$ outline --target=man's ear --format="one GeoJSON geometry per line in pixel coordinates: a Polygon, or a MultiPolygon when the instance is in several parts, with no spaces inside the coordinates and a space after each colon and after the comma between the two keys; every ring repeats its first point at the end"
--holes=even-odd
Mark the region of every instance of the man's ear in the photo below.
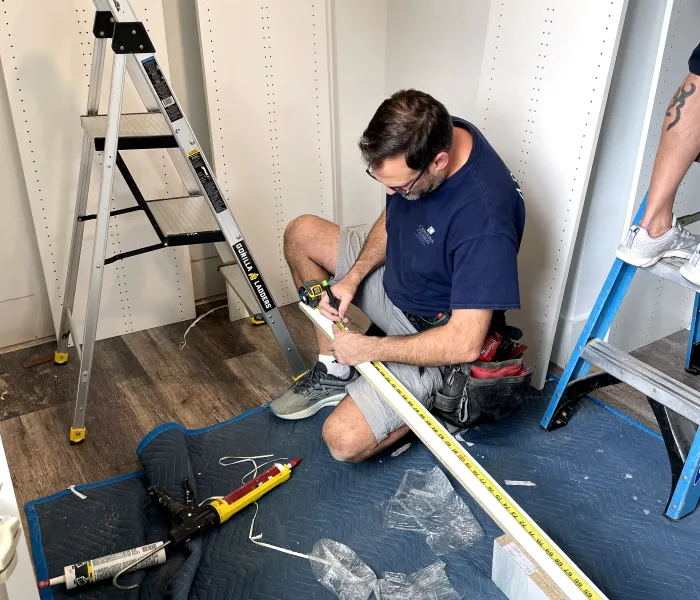
{"type": "Polygon", "coordinates": [[[449,161],[449,157],[447,152],[441,152],[434,158],[433,165],[436,170],[444,170],[447,166],[449,161]]]}

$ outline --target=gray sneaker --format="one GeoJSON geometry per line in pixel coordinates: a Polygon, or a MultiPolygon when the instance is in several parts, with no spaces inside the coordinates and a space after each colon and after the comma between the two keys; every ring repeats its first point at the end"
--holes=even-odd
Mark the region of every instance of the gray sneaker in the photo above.
{"type": "Polygon", "coordinates": [[[651,237],[645,229],[635,225],[631,227],[624,243],[617,248],[616,256],[623,261],[637,267],[649,267],[665,257],[672,257],[689,259],[693,255],[693,251],[700,240],[696,239],[692,234],[681,227],[674,216],[672,227],[664,234],[656,238],[651,237]]]}
{"type": "Polygon", "coordinates": [[[696,285],[700,285],[700,244],[695,249],[695,250],[689,261],[680,268],[680,274],[686,279],[696,285]]]}
{"type": "Polygon", "coordinates": [[[355,368],[351,366],[351,372],[345,379],[328,374],[326,365],[319,361],[314,365],[310,371],[292,385],[290,389],[270,403],[270,407],[273,413],[280,418],[292,420],[302,419],[310,416],[327,406],[336,406],[346,394],[345,387],[359,376],[355,368]]]}

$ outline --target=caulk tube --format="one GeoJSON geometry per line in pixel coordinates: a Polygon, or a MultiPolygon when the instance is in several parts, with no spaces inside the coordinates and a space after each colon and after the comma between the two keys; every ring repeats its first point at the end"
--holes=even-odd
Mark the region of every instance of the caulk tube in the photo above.
{"type": "MultiPolygon", "coordinates": [[[[111,578],[117,573],[144,555],[158,547],[163,546],[164,542],[160,541],[155,543],[78,563],[64,567],[64,576],[38,582],[39,588],[65,583],[67,589],[72,589],[105,579],[111,578]]],[[[163,548],[138,564],[133,570],[137,570],[165,563],[166,559],[165,549],[163,548]]]]}

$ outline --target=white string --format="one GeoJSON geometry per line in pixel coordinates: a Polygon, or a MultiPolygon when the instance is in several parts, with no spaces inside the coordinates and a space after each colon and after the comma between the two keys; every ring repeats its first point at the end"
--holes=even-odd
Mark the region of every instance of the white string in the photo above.
{"type": "MultiPolygon", "coordinates": [[[[258,466],[255,459],[264,458],[268,458],[275,455],[270,454],[266,455],[251,457],[225,456],[220,458],[218,462],[222,466],[230,466],[244,462],[249,461],[254,464],[255,468],[246,475],[254,472],[257,477],[258,466]],[[223,461],[227,459],[239,459],[229,463],[223,461]]],[[[218,496],[214,495],[207,498],[199,503],[200,507],[210,500],[224,498],[224,496],[218,496]]],[[[243,478],[243,483],[245,483],[245,474],[243,478]]]]}
{"type": "Polygon", "coordinates": [[[213,312],[220,309],[228,307],[226,304],[221,306],[214,308],[201,315],[194,320],[189,326],[186,330],[184,334],[181,342],[179,346],[179,350],[183,350],[187,344],[186,338],[190,330],[201,320],[213,312]]]}
{"type": "MultiPolygon", "coordinates": [[[[332,566],[331,562],[314,556],[297,552],[260,541],[263,534],[253,535],[254,524],[258,513],[259,507],[258,503],[254,501],[255,507],[255,512],[251,524],[249,532],[249,540],[254,544],[287,554],[332,566]]],[[[259,469],[268,464],[288,460],[288,457],[278,457],[258,465],[256,459],[275,457],[272,454],[251,457],[227,456],[219,458],[219,464],[223,466],[231,466],[242,462],[249,461],[253,463],[254,468],[242,477],[243,484],[247,476],[252,474],[253,478],[257,477],[259,469]],[[221,462],[228,459],[237,459],[232,462],[221,462]]]]}
{"type": "Polygon", "coordinates": [[[87,498],[87,496],[81,493],[75,489],[75,485],[70,485],[67,489],[77,496],[82,500],[88,499],[87,498]]]}
{"type": "Polygon", "coordinates": [[[258,465],[254,460],[252,461],[255,466],[255,468],[244,475],[241,482],[245,483],[245,480],[248,475],[253,474],[253,478],[257,477],[257,473],[258,469],[268,464],[273,463],[281,462],[283,460],[289,460],[288,457],[278,457],[280,458],[275,458],[271,460],[258,465]]]}
{"type": "Polygon", "coordinates": [[[254,536],[253,533],[255,521],[257,516],[259,507],[257,502],[255,502],[255,512],[251,524],[249,532],[249,540],[254,544],[294,556],[307,559],[313,561],[322,563],[328,566],[332,566],[331,562],[326,560],[309,554],[305,554],[263,542],[259,541],[263,536],[260,534],[254,536]]]}
{"type": "MultiPolygon", "coordinates": [[[[251,457],[228,456],[222,457],[218,461],[221,466],[230,466],[244,462],[249,461],[253,463],[254,469],[243,475],[242,482],[245,483],[245,477],[253,472],[257,477],[257,472],[261,466],[270,462],[275,462],[275,460],[269,461],[260,465],[257,464],[256,459],[263,458],[268,458],[274,456],[273,454],[268,454],[266,455],[262,455],[251,457]],[[227,459],[238,459],[231,462],[221,462],[227,459]]],[[[201,506],[210,500],[224,498],[224,496],[210,496],[198,504],[201,506]]]]}
{"type": "Polygon", "coordinates": [[[222,466],[231,466],[242,462],[249,461],[253,461],[257,459],[274,457],[274,454],[265,454],[267,455],[252,456],[248,457],[242,456],[225,456],[220,458],[218,462],[222,466]],[[227,463],[221,462],[228,459],[240,459],[233,462],[227,463]]]}
{"type": "Polygon", "coordinates": [[[222,499],[225,497],[223,496],[211,496],[200,502],[199,501],[199,505],[200,507],[206,503],[210,500],[218,499],[222,499]]]}

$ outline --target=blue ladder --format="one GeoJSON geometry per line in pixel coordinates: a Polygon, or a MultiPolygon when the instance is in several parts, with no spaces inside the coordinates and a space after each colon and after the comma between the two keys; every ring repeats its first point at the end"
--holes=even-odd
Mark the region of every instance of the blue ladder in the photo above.
{"type": "MultiPolygon", "coordinates": [[[[678,520],[694,511],[700,499],[700,437],[697,433],[700,420],[700,393],[606,343],[604,339],[638,268],[619,260],[615,260],[541,422],[542,427],[550,431],[566,426],[578,401],[595,390],[621,382],[627,383],[646,395],[658,422],[669,456],[672,474],[672,489],[665,513],[670,519],[678,520]],[[592,363],[603,371],[588,375],[592,363]]],[[[680,276],[678,260],[663,260],[645,270],[696,291],[686,358],[686,370],[694,374],[700,373],[700,288],[680,276]]],[[[647,199],[646,195],[633,222],[638,224],[644,212],[647,199]]]]}

